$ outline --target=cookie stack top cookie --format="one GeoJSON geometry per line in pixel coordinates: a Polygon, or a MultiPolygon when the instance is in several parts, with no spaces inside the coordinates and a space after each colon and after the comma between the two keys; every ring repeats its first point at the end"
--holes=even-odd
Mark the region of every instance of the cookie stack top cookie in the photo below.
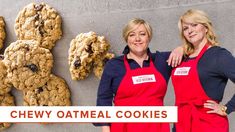
{"type": "Polygon", "coordinates": [[[55,9],[44,3],[37,4],[33,3],[31,3],[23,8],[19,13],[16,19],[15,26],[15,32],[19,40],[35,40],[39,42],[40,46],[44,48],[51,49],[54,47],[56,41],[61,38],[62,33],[61,26],[61,18],[60,16],[55,9]]]}

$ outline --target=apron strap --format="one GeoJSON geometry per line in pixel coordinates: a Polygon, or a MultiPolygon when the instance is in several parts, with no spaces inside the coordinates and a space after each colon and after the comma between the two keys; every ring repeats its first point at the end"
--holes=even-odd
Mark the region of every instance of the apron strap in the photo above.
{"type": "Polygon", "coordinates": [[[206,43],[203,48],[200,52],[199,54],[196,58],[197,61],[203,56],[204,52],[208,49],[209,45],[210,44],[206,43]]]}
{"type": "MultiPolygon", "coordinates": [[[[154,66],[151,55],[149,55],[150,59],[150,67],[154,67],[154,66]]],[[[155,59],[156,59],[156,58],[155,57],[155,59]]]]}

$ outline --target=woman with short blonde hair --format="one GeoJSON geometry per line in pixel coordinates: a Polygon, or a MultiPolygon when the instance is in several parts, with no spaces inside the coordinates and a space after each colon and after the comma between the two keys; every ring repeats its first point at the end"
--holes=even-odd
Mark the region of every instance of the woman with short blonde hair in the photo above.
{"type": "MultiPolygon", "coordinates": [[[[127,44],[124,50],[122,55],[112,59],[107,62],[99,85],[97,97],[97,106],[112,106],[113,104],[116,106],[164,106],[163,99],[166,93],[167,85],[170,75],[172,67],[168,66],[167,60],[171,52],[161,52],[157,51],[154,53],[151,52],[148,47],[152,37],[152,29],[150,25],[145,20],[138,18],[134,18],[127,23],[123,30],[123,37],[127,44]],[[144,80],[152,80],[150,81],[142,81],[144,80]]],[[[123,123],[112,123],[96,124],[96,125],[102,126],[102,132],[170,132],[169,123],[123,123]]],[[[176,55],[175,58],[179,58],[183,56],[183,48],[180,48],[181,54],[176,55]]]]}

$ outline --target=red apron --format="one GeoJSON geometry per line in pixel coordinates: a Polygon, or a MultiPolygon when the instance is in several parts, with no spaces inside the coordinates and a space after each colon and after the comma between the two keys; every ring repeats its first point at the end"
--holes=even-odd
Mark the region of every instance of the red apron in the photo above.
{"type": "Polygon", "coordinates": [[[181,65],[174,69],[171,76],[172,78],[172,82],[174,87],[176,100],[176,106],[178,106],[178,121],[176,124],[176,132],[228,132],[229,130],[227,117],[221,116],[217,114],[210,114],[206,113],[206,112],[211,109],[204,108],[203,104],[208,100],[212,100],[211,98],[207,96],[200,82],[198,73],[197,69],[197,65],[200,59],[207,49],[208,45],[206,44],[201,51],[198,56],[194,59],[190,60],[186,62],[182,62],[181,65]]]}
{"type": "MultiPolygon", "coordinates": [[[[167,86],[166,82],[163,76],[156,70],[152,61],[150,57],[150,65],[149,67],[139,68],[132,70],[131,70],[129,65],[126,59],[126,56],[124,56],[124,62],[126,70],[126,74],[121,82],[116,94],[114,101],[115,106],[163,106],[163,100],[166,92],[167,86]],[[140,83],[141,80],[139,80],[142,76],[142,83],[140,83]],[[133,79],[136,78],[138,79],[133,79]]],[[[112,123],[111,126],[111,132],[170,132],[169,123],[112,123]]]]}

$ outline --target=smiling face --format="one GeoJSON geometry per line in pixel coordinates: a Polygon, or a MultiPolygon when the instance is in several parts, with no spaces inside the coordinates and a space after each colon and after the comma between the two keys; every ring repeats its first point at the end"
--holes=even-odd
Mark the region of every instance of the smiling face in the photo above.
{"type": "Polygon", "coordinates": [[[201,43],[206,41],[207,39],[206,37],[207,29],[204,25],[197,23],[189,23],[183,22],[182,25],[183,34],[187,41],[189,42],[195,46],[201,43]]]}
{"type": "Polygon", "coordinates": [[[203,11],[194,9],[189,9],[191,10],[186,11],[180,18],[178,22],[178,26],[180,33],[181,38],[183,42],[185,55],[189,55],[194,52],[195,48],[197,48],[198,44],[202,44],[207,41],[210,46],[214,46],[218,45],[218,43],[217,38],[212,25],[212,21],[209,18],[207,14],[203,11]]]}
{"type": "Polygon", "coordinates": [[[142,24],[134,26],[133,30],[128,34],[127,42],[130,49],[130,53],[131,52],[135,54],[143,54],[147,53],[147,49],[149,44],[150,39],[146,29],[144,25],[142,24]]]}

